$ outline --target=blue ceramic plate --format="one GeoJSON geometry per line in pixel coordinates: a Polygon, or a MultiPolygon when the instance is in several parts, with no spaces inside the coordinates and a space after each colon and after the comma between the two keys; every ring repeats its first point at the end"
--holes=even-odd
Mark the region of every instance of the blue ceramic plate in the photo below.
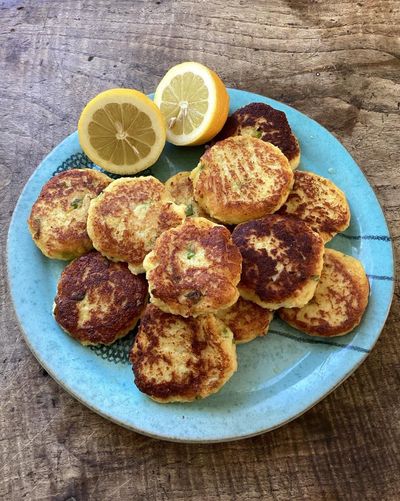
{"type": "MultiPolygon", "coordinates": [[[[45,258],[31,240],[26,223],[31,207],[45,182],[58,171],[81,166],[95,167],[81,152],[76,132],[69,136],[50,153],[31,176],[18,201],[9,230],[8,249],[9,282],[16,312],[29,347],[42,365],[58,383],[88,407],[115,422],[143,434],[174,441],[199,442],[225,441],[247,437],[273,429],[299,416],[329,393],[356,369],[372,349],[384,325],[392,299],[394,266],[391,241],[383,213],[373,191],[359,168],[344,147],[322,126],[294,109],[259,95],[231,89],[231,111],[254,101],[265,102],[285,112],[292,127],[301,144],[302,158],[300,168],[313,171],[332,180],[347,194],[352,214],[351,225],[345,233],[334,238],[328,245],[362,260],[370,280],[371,292],[369,306],[360,326],[349,335],[329,340],[308,337],[275,319],[267,336],[238,347],[238,371],[219,393],[204,400],[186,404],[157,404],[136,389],[127,356],[134,333],[110,347],[85,348],[62,331],[54,321],[51,312],[57,281],[65,263],[45,258]]],[[[164,181],[179,170],[188,170],[196,165],[204,148],[179,148],[167,145],[159,161],[151,169],[152,174],[164,181]]]]}

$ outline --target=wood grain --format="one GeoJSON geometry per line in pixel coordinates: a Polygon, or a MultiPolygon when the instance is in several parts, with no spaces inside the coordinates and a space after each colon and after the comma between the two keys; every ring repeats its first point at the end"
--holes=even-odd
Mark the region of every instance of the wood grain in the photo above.
{"type": "Polygon", "coordinates": [[[376,191],[389,222],[399,264],[400,218],[399,121],[400,95],[400,3],[394,0],[331,1],[236,0],[194,1],[63,0],[23,1],[0,1],[0,203],[1,251],[0,284],[1,394],[0,429],[0,498],[7,500],[104,500],[108,499],[183,500],[316,500],[397,499],[400,491],[400,420],[399,377],[400,293],[398,281],[393,306],[384,331],[371,355],[353,376],[322,402],[291,424],[259,437],[227,444],[187,445],[161,442],[132,433],[104,420],[71,398],[41,368],[23,342],[6,286],[5,246],[8,223],[20,191],[41,159],[74,128],[83,105],[99,91],[116,86],[131,86],[150,93],[169,66],[192,58],[216,69],[228,86],[254,91],[291,104],[322,123],[341,140],[364,171],[376,191]]]}

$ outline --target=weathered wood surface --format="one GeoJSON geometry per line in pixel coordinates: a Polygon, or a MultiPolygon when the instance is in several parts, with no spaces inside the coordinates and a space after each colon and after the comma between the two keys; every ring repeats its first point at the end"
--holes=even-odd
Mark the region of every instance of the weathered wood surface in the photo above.
{"type": "Polygon", "coordinates": [[[321,122],[341,140],[365,172],[376,191],[389,222],[395,246],[400,242],[400,207],[399,132],[400,82],[399,44],[400,4],[394,0],[324,1],[201,0],[173,1],[63,0],[23,1],[0,1],[0,93],[1,131],[0,135],[1,321],[0,499],[8,500],[69,500],[144,499],[148,500],[317,499],[398,499],[400,488],[399,322],[400,311],[398,282],[392,311],[381,337],[369,358],[349,380],[301,418],[276,431],[255,438],[227,444],[183,445],[161,442],[128,431],[106,421],[78,403],[45,374],[24,343],[9,299],[6,282],[5,245],[8,222],[21,189],[40,160],[75,127],[81,108],[95,93],[113,86],[132,86],[150,93],[169,66],[184,60],[197,60],[217,69],[227,85],[258,92],[291,104],[321,122]]]}

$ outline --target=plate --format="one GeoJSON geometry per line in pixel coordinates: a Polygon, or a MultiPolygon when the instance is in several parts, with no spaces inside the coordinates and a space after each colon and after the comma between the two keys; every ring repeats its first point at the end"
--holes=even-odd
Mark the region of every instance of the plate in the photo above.
{"type": "MultiPolygon", "coordinates": [[[[281,426],[300,415],[324,397],[354,371],[367,356],[377,340],[385,322],[392,301],[394,268],[391,239],[382,211],[374,193],[361,171],[344,147],[322,126],[293,108],[256,94],[230,89],[231,112],[253,101],[265,102],[285,112],[295,134],[299,139],[302,152],[301,169],[310,170],[330,179],[346,193],[352,212],[351,225],[344,234],[337,236],[327,245],[361,259],[370,280],[371,294],[368,308],[360,326],[351,333],[341,338],[323,339],[308,337],[278,320],[273,321],[267,336],[238,347],[238,371],[219,393],[201,401],[166,405],[153,402],[134,386],[132,372],[127,357],[133,334],[109,347],[83,347],[62,331],[55,322],[51,313],[57,282],[65,262],[46,259],[32,242],[26,223],[31,207],[45,182],[54,174],[73,167],[85,166],[96,168],[82,153],[76,132],[69,136],[44,159],[25,186],[13,214],[8,237],[8,267],[10,288],[17,316],[28,345],[45,370],[64,388],[85,405],[112,421],[140,433],[162,439],[187,442],[219,442],[249,437],[281,426]]],[[[159,161],[150,169],[151,173],[163,181],[178,171],[194,168],[204,147],[182,148],[167,145],[159,161]]]]}

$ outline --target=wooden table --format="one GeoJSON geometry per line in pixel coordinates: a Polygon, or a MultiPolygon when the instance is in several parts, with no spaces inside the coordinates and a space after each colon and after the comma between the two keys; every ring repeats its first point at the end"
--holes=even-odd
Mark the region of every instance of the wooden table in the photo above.
{"type": "Polygon", "coordinates": [[[358,371],[326,399],[291,424],[262,436],[227,444],[187,445],[162,442],[127,431],[94,414],[59,387],[38,364],[22,339],[9,297],[6,283],[5,246],[8,223],[21,189],[42,158],[67,135],[75,130],[81,107],[95,94],[109,87],[126,86],[150,92],[171,65],[187,60],[197,60],[217,70],[227,86],[254,91],[288,103],[319,121],[338,137],[356,159],[376,191],[389,222],[395,248],[400,240],[400,203],[399,132],[400,85],[399,42],[400,4],[394,0],[325,1],[200,0],[172,1],[53,0],[33,1],[0,0],[0,212],[1,234],[0,336],[1,340],[0,498],[6,500],[140,500],[256,500],[351,499],[386,500],[399,499],[400,486],[399,459],[400,432],[399,363],[400,307],[398,282],[391,314],[375,349],[358,371]]]}

